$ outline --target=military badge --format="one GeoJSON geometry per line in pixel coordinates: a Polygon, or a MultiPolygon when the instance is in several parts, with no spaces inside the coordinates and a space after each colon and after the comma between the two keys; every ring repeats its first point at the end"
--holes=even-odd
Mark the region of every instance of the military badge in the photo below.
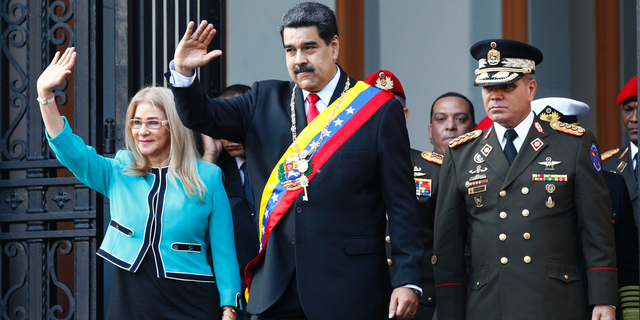
{"type": "Polygon", "coordinates": [[[546,202],[545,200],[545,206],[549,208],[553,208],[555,206],[555,202],[553,201],[551,196],[549,196],[547,200],[546,202]]]}
{"type": "Polygon", "coordinates": [[[474,162],[478,163],[479,164],[484,162],[485,161],[479,153],[476,153],[474,156],[474,162]]]}
{"type": "Polygon", "coordinates": [[[545,170],[555,170],[555,165],[557,165],[561,163],[561,161],[553,161],[551,157],[547,157],[544,162],[538,162],[538,164],[545,166],[545,170]]]}
{"type": "Polygon", "coordinates": [[[415,178],[416,192],[416,196],[429,197],[431,196],[431,179],[425,179],[415,178]]]}
{"type": "Polygon", "coordinates": [[[496,48],[496,43],[491,41],[491,45],[492,49],[488,51],[487,56],[487,60],[488,64],[494,66],[500,63],[500,52],[494,48],[496,48]]]}
{"type": "Polygon", "coordinates": [[[431,257],[431,262],[434,266],[437,262],[437,257],[438,256],[434,255],[431,257]]]}
{"type": "Polygon", "coordinates": [[[311,174],[312,168],[311,162],[306,160],[296,161],[292,158],[290,158],[281,163],[278,169],[278,176],[280,181],[284,187],[288,190],[294,190],[305,187],[308,187],[308,180],[307,175],[311,174]]]}
{"type": "Polygon", "coordinates": [[[480,136],[482,132],[482,130],[475,130],[470,132],[469,132],[460,136],[455,138],[449,142],[449,147],[453,148],[473,140],[480,136]]]}
{"type": "Polygon", "coordinates": [[[437,153],[425,151],[421,153],[422,158],[430,162],[437,164],[442,165],[443,157],[443,156],[437,153]]]}
{"type": "Polygon", "coordinates": [[[624,161],[621,161],[617,167],[617,168],[619,172],[623,172],[627,165],[628,164],[624,161]]]}
{"type": "Polygon", "coordinates": [[[555,174],[532,174],[532,181],[539,181],[560,182],[566,182],[567,180],[567,175],[555,174]]]}
{"type": "Polygon", "coordinates": [[[620,151],[619,147],[605,152],[601,154],[601,161],[604,161],[608,159],[620,151]]]}
{"type": "Polygon", "coordinates": [[[493,147],[487,144],[481,149],[481,153],[486,157],[489,155],[493,148],[493,147]]]}
{"type": "Polygon", "coordinates": [[[487,140],[490,135],[492,132],[493,131],[493,127],[490,127],[485,136],[483,139],[483,141],[487,140]]]}
{"type": "Polygon", "coordinates": [[[389,91],[393,89],[394,83],[392,79],[391,78],[387,78],[384,72],[380,72],[379,75],[378,79],[376,81],[376,87],[389,91]]]}
{"type": "Polygon", "coordinates": [[[628,153],[629,147],[627,147],[623,153],[619,156],[619,160],[622,160],[627,153],[628,153]]]}
{"type": "Polygon", "coordinates": [[[534,124],[535,129],[540,133],[542,134],[546,134],[545,133],[542,127],[539,122],[535,121],[534,124]]]}
{"type": "Polygon", "coordinates": [[[473,188],[468,188],[468,194],[470,195],[479,193],[484,192],[486,192],[487,188],[486,185],[479,185],[481,186],[471,187],[473,188]]]}
{"type": "Polygon", "coordinates": [[[466,181],[464,186],[468,188],[471,187],[488,183],[488,179],[484,179],[482,180],[470,181],[466,181]]]}
{"type": "Polygon", "coordinates": [[[480,196],[476,196],[475,198],[474,196],[474,200],[476,204],[476,208],[477,206],[478,208],[483,206],[482,199],[482,197],[480,196]]]}
{"type": "Polygon", "coordinates": [[[531,142],[531,145],[534,150],[534,151],[538,151],[544,144],[544,142],[538,138],[537,138],[531,142]]]}
{"type": "Polygon", "coordinates": [[[468,181],[474,181],[482,179],[485,179],[486,177],[486,175],[484,174],[477,174],[475,175],[470,177],[468,181]]]}
{"type": "Polygon", "coordinates": [[[545,186],[545,190],[550,194],[552,194],[555,190],[556,189],[555,185],[551,184],[548,184],[545,186]]]}
{"type": "Polygon", "coordinates": [[[474,171],[473,169],[468,172],[471,174],[478,174],[482,172],[485,172],[489,169],[486,167],[482,168],[479,164],[474,171]]]}
{"type": "Polygon", "coordinates": [[[558,121],[551,121],[550,124],[551,128],[558,131],[568,134],[576,136],[582,136],[586,131],[585,129],[579,126],[566,123],[558,121]]]}
{"type": "Polygon", "coordinates": [[[601,171],[601,163],[600,156],[599,154],[596,146],[595,143],[592,143],[592,145],[590,149],[590,157],[593,165],[595,169],[599,172],[601,171]]]}
{"type": "Polygon", "coordinates": [[[421,172],[422,170],[422,168],[417,166],[414,166],[414,177],[418,177],[426,175],[426,173],[421,172]]]}

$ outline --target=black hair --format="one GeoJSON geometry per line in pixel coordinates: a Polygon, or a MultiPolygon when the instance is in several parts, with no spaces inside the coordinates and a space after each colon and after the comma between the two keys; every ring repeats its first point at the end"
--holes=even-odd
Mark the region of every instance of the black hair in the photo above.
{"type": "Polygon", "coordinates": [[[220,97],[225,98],[225,99],[237,96],[243,94],[251,89],[249,86],[241,84],[235,84],[230,86],[229,86],[224,89],[223,90],[220,95],[220,97]]]}
{"type": "Polygon", "coordinates": [[[471,117],[472,123],[476,123],[475,119],[474,108],[472,102],[465,96],[456,92],[447,92],[438,97],[433,103],[431,108],[430,119],[430,125],[432,122],[432,120],[434,112],[434,107],[437,101],[438,101],[443,98],[450,97],[455,97],[460,98],[466,101],[469,107],[469,113],[471,117]]]}
{"type": "Polygon", "coordinates": [[[280,23],[279,30],[282,40],[284,28],[298,28],[316,26],[318,30],[319,37],[324,40],[326,45],[329,45],[334,36],[338,36],[337,20],[335,14],[331,9],[324,5],[316,2],[303,2],[305,3],[300,3],[291,8],[283,17],[280,23]]]}

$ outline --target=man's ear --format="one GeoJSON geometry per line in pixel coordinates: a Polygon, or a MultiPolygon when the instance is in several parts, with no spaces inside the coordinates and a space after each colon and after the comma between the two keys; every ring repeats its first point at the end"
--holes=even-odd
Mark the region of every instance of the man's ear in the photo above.
{"type": "Polygon", "coordinates": [[[432,124],[429,124],[428,129],[429,135],[428,137],[431,141],[432,137],[432,124]]]}
{"type": "Polygon", "coordinates": [[[339,51],[339,38],[336,34],[328,45],[332,48],[332,58],[333,60],[337,60],[338,59],[339,51]]]}

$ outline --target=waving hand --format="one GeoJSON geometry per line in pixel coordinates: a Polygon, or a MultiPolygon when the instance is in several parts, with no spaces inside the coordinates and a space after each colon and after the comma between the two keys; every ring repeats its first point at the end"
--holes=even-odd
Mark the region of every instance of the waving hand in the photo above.
{"type": "Polygon", "coordinates": [[[207,48],[216,33],[212,25],[203,20],[194,33],[192,31],[195,24],[193,21],[189,22],[186,32],[178,45],[175,52],[174,57],[175,70],[185,76],[193,76],[194,69],[205,65],[215,58],[222,54],[222,50],[214,50],[207,53],[207,48]]]}

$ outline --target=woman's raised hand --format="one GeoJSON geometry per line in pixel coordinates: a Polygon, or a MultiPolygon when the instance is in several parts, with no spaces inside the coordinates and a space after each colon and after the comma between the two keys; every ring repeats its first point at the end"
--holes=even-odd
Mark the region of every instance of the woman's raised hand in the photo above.
{"type": "Polygon", "coordinates": [[[44,71],[38,79],[37,83],[37,87],[39,98],[46,99],[53,97],[53,88],[60,86],[63,82],[65,77],[72,72],[76,57],[75,48],[71,47],[66,49],[64,53],[60,57],[60,52],[57,51],[51,63],[44,71]]]}

